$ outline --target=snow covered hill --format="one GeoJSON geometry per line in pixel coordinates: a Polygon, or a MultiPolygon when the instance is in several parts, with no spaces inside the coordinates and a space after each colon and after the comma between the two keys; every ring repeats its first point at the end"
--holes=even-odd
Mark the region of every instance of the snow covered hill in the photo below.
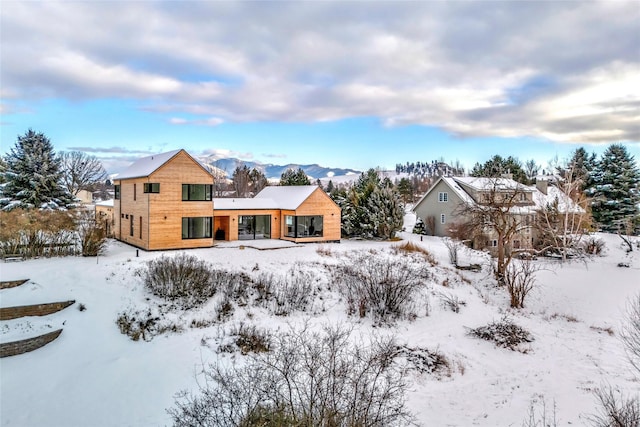
{"type": "MultiPolygon", "coordinates": [[[[280,331],[309,319],[312,325],[347,323],[361,333],[394,334],[400,343],[437,349],[451,360],[454,367],[449,376],[437,377],[413,372],[406,404],[423,425],[448,426],[521,426],[532,403],[538,412],[545,401],[548,413],[555,404],[558,425],[584,425],[596,402],[591,390],[607,383],[628,394],[639,390],[619,339],[627,299],[640,291],[638,251],[626,255],[617,236],[602,234],[608,248],[604,257],[562,265],[539,260],[544,269],[538,273],[538,285],[526,302],[525,310],[509,311],[507,291],[495,288],[487,267],[481,272],[459,272],[449,266],[447,251],[441,239],[402,233],[402,237],[428,250],[437,262],[414,321],[400,321],[392,327],[374,326],[371,319],[347,316],[344,298],[318,281],[322,291],[308,312],[275,317],[260,307],[237,308],[231,319],[204,327],[190,327],[190,321],[210,317],[214,301],[199,310],[186,311],[173,319],[186,327],[181,333],[166,333],[151,340],[134,342],[119,332],[115,322],[119,312],[150,306],[150,296],[143,288],[138,272],[146,261],[177,252],[138,252],[134,248],[112,240],[105,255],[98,258],[73,258],[41,259],[1,264],[1,280],[29,278],[30,282],[17,288],[0,291],[2,307],[71,299],[77,304],[53,315],[0,322],[2,343],[63,327],[63,333],[56,341],[32,353],[0,359],[0,422],[2,426],[158,426],[172,423],[165,409],[173,406],[174,393],[184,389],[195,391],[203,364],[241,362],[243,355],[217,352],[217,344],[239,321],[280,331]],[[527,345],[524,352],[514,352],[469,336],[468,330],[500,319],[506,316],[531,332],[535,340],[527,345]],[[450,294],[466,303],[457,314],[442,305],[441,295],[450,294]],[[616,267],[621,260],[629,263],[629,268],[616,267]]],[[[307,271],[321,272],[323,264],[335,262],[343,253],[357,250],[382,251],[400,242],[344,241],[340,244],[289,245],[278,241],[245,242],[243,248],[235,241],[212,248],[187,251],[222,268],[254,275],[266,272],[280,274],[295,265],[307,271]]],[[[484,254],[466,250],[461,254],[462,262],[487,262],[484,254]]],[[[412,216],[408,217],[405,226],[410,231],[412,216]]]]}

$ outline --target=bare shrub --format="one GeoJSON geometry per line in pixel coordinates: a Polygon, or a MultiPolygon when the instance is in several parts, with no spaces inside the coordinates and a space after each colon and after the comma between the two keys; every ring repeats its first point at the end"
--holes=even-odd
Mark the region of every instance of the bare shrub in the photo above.
{"type": "Polygon", "coordinates": [[[626,322],[621,331],[621,337],[630,362],[640,375],[640,293],[633,298],[630,299],[627,305],[626,322]]]}
{"type": "Polygon", "coordinates": [[[136,310],[130,309],[126,311],[119,313],[117,318],[116,323],[121,333],[130,337],[133,341],[137,341],[141,339],[145,341],[151,341],[154,336],[169,332],[178,332],[182,330],[182,327],[178,325],[161,321],[161,317],[150,309],[144,310],[136,310]]]}
{"type": "Polygon", "coordinates": [[[80,246],[82,256],[97,256],[103,253],[106,246],[106,232],[104,227],[96,221],[95,214],[90,211],[84,210],[79,212],[76,218],[76,231],[78,235],[80,246]]]}
{"type": "Polygon", "coordinates": [[[548,408],[544,396],[540,395],[540,396],[531,400],[529,409],[527,414],[527,418],[523,421],[522,426],[525,427],[558,427],[557,410],[555,400],[551,411],[548,408]]]}
{"type": "Polygon", "coordinates": [[[265,352],[269,351],[271,346],[271,334],[268,330],[252,325],[249,326],[242,322],[241,323],[231,328],[230,334],[236,337],[234,343],[238,348],[242,354],[265,352]]]}
{"type": "Polygon", "coordinates": [[[410,257],[392,258],[383,256],[373,256],[369,253],[363,252],[357,252],[350,254],[347,260],[338,266],[334,271],[333,277],[347,300],[349,314],[357,313],[361,318],[370,314],[376,322],[387,323],[400,319],[406,319],[415,309],[414,302],[418,293],[427,287],[425,282],[431,277],[424,262],[414,262],[410,257]]]}
{"type": "Polygon", "coordinates": [[[524,308],[524,302],[526,297],[534,288],[536,281],[535,274],[540,268],[530,260],[526,259],[518,262],[511,263],[507,268],[504,275],[504,281],[510,296],[510,306],[513,308],[524,308]]]}
{"type": "Polygon", "coordinates": [[[444,308],[448,309],[455,313],[459,313],[462,306],[466,306],[466,302],[460,299],[456,296],[450,293],[441,292],[439,295],[441,301],[444,308]]]}
{"type": "Polygon", "coordinates": [[[326,246],[321,245],[316,249],[316,253],[317,253],[322,256],[328,257],[332,257],[333,255],[331,248],[326,246]]]}
{"type": "Polygon", "coordinates": [[[636,427],[640,426],[640,400],[638,396],[632,397],[625,396],[622,392],[614,390],[611,386],[597,388],[594,393],[598,402],[597,406],[598,412],[590,417],[591,425],[598,427],[636,427]]]}
{"type": "Polygon", "coordinates": [[[256,303],[267,308],[273,314],[279,316],[286,316],[295,311],[307,311],[312,303],[315,294],[314,289],[314,283],[317,279],[310,271],[305,271],[303,267],[297,264],[292,267],[283,275],[264,273],[257,278],[254,285],[258,295],[257,296],[256,303]]]}
{"type": "Polygon", "coordinates": [[[247,277],[243,275],[222,270],[214,270],[207,262],[187,253],[181,253],[172,257],[163,256],[147,262],[147,269],[142,272],[145,287],[155,295],[175,303],[181,308],[186,309],[199,306],[215,294],[218,289],[233,287],[238,282],[243,282],[247,277]]]}
{"type": "Polygon", "coordinates": [[[305,328],[281,334],[276,337],[271,352],[249,353],[245,364],[230,366],[212,365],[204,371],[205,381],[201,382],[199,393],[181,392],[176,397],[175,406],[168,410],[175,426],[214,426],[218,427],[245,426],[407,426],[414,420],[406,408],[404,395],[407,389],[403,369],[394,361],[398,346],[391,340],[378,340],[369,345],[353,343],[350,329],[325,327],[322,332],[311,332],[305,328]]]}
{"type": "Polygon", "coordinates": [[[520,345],[524,343],[528,343],[534,340],[530,332],[517,325],[507,318],[504,318],[497,322],[493,322],[488,325],[469,330],[469,334],[475,337],[494,342],[496,346],[520,351],[520,345]]]}
{"type": "Polygon", "coordinates": [[[76,255],[76,236],[74,230],[73,215],[67,211],[47,211],[15,209],[13,210],[0,212],[0,251],[4,254],[18,254],[25,258],[76,255]]]}
{"type": "Polygon", "coordinates": [[[450,263],[454,266],[458,267],[458,255],[459,247],[458,242],[455,241],[449,238],[443,238],[443,242],[446,247],[447,247],[450,263]]]}
{"type": "Polygon", "coordinates": [[[606,244],[602,239],[597,238],[593,236],[590,236],[581,243],[581,248],[586,254],[591,255],[601,255],[605,248],[606,244]]]}
{"type": "Polygon", "coordinates": [[[452,364],[445,355],[438,351],[434,351],[421,347],[409,347],[405,345],[397,347],[397,355],[405,358],[411,367],[420,373],[424,373],[447,376],[451,376],[452,370],[452,364]]]}

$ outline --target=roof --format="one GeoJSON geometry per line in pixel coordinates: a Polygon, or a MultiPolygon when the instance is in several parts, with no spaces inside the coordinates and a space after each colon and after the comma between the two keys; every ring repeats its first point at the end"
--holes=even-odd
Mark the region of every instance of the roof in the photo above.
{"type": "Polygon", "coordinates": [[[153,155],[141,158],[136,161],[118,175],[113,179],[118,180],[134,178],[145,177],[150,175],[181,151],[180,149],[153,155]]]}
{"type": "Polygon", "coordinates": [[[214,198],[214,209],[219,210],[283,209],[288,210],[295,210],[319,187],[315,185],[309,185],[305,186],[270,186],[266,187],[253,198],[214,198]]]}
{"type": "Polygon", "coordinates": [[[547,189],[547,194],[537,191],[534,192],[534,202],[536,206],[536,209],[543,209],[548,205],[552,205],[557,198],[558,202],[558,212],[585,213],[584,209],[577,204],[565,193],[557,187],[549,185],[547,189]]]}
{"type": "Polygon", "coordinates": [[[473,177],[454,177],[452,179],[464,185],[466,185],[480,191],[485,190],[490,190],[494,189],[499,190],[524,190],[533,191],[535,188],[520,183],[512,179],[506,178],[473,177]]]}
{"type": "Polygon", "coordinates": [[[274,200],[267,198],[213,198],[213,205],[215,210],[250,210],[273,209],[279,209],[279,208],[274,200]]]}
{"type": "Polygon", "coordinates": [[[207,173],[211,174],[211,170],[194,158],[182,149],[180,149],[140,158],[123,171],[115,176],[113,180],[118,180],[136,178],[147,177],[157,170],[180,152],[183,151],[195,162],[204,169],[207,173]]]}
{"type": "Polygon", "coordinates": [[[253,198],[256,199],[272,199],[279,209],[293,210],[297,209],[315,190],[319,188],[317,185],[307,185],[303,186],[270,186],[266,187],[253,198]]]}
{"type": "Polygon", "coordinates": [[[110,199],[110,200],[99,201],[95,203],[95,206],[100,206],[113,207],[114,205],[114,199],[110,199]]]}

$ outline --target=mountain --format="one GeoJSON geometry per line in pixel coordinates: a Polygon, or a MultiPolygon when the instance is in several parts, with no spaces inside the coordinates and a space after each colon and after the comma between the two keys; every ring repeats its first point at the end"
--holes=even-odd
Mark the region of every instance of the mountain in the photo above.
{"type": "Polygon", "coordinates": [[[236,167],[245,165],[249,168],[255,168],[262,171],[267,178],[275,178],[279,179],[284,171],[288,169],[296,169],[301,168],[310,177],[314,179],[322,178],[341,175],[354,174],[359,174],[362,172],[352,169],[334,168],[324,167],[317,164],[309,164],[305,165],[293,164],[280,165],[240,160],[236,158],[216,159],[212,156],[207,157],[199,157],[198,160],[206,164],[225,172],[227,177],[231,178],[236,167]]]}

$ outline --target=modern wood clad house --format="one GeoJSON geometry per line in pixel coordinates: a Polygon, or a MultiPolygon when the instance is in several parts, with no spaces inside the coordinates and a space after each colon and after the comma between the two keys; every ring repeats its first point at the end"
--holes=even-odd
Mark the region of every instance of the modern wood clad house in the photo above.
{"type": "Polygon", "coordinates": [[[316,186],[281,186],[267,187],[253,198],[220,199],[211,197],[214,177],[205,167],[183,150],[176,150],[143,158],[137,161],[115,178],[114,222],[113,233],[117,239],[146,250],[178,249],[212,247],[215,240],[235,240],[280,239],[298,242],[340,241],[341,210],[323,190],[316,186]]]}
{"type": "Polygon", "coordinates": [[[175,249],[209,247],[213,245],[213,208],[212,197],[213,175],[183,149],[141,158],[115,178],[115,235],[117,239],[146,250],[175,249]]]}
{"type": "Polygon", "coordinates": [[[226,198],[214,199],[216,239],[223,240],[250,240],[268,238],[275,238],[297,242],[340,241],[340,232],[341,210],[329,196],[319,186],[309,185],[307,186],[271,186],[264,189],[253,198],[228,199],[226,198]]]}

